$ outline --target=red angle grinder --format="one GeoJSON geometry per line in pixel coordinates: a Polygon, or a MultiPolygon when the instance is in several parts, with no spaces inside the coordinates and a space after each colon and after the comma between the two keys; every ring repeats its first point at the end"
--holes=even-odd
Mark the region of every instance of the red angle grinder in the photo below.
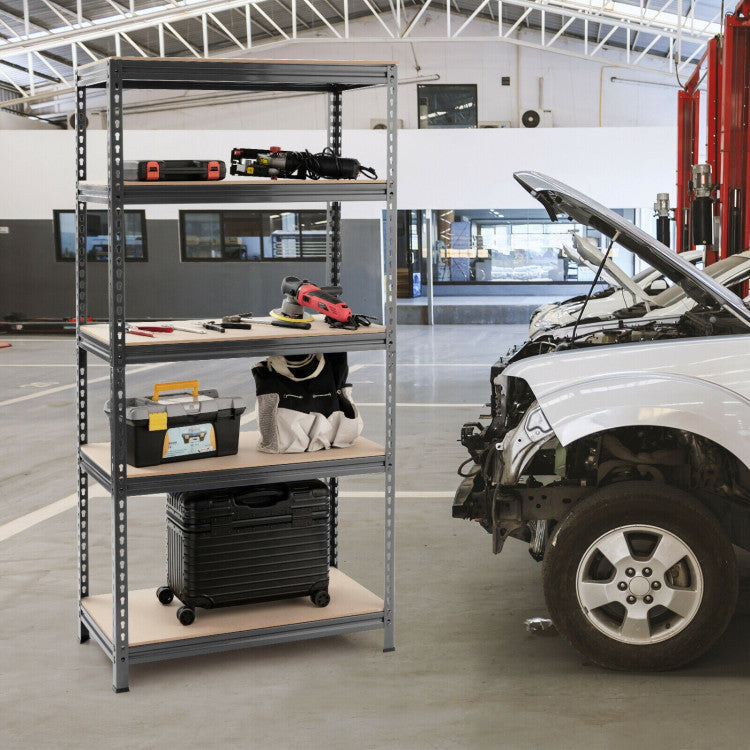
{"type": "Polygon", "coordinates": [[[341,287],[320,287],[308,281],[291,275],[282,280],[281,290],[284,297],[281,307],[270,311],[270,316],[274,319],[272,323],[279,326],[308,328],[313,318],[304,312],[304,308],[309,308],[325,315],[328,324],[339,327],[355,327],[371,324],[364,316],[354,315],[348,305],[339,298],[342,292],[341,287]]]}

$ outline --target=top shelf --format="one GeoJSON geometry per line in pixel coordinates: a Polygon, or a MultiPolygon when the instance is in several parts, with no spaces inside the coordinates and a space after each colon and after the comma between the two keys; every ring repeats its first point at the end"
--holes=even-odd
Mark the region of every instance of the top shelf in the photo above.
{"type": "Polygon", "coordinates": [[[181,89],[326,92],[348,90],[387,83],[389,69],[396,66],[392,62],[318,61],[227,59],[144,58],[112,57],[78,67],[79,84],[86,87],[105,87],[111,70],[118,71],[124,88],[147,89],[181,89]]]}
{"type": "MultiPolygon", "coordinates": [[[[273,180],[245,178],[216,181],[151,182],[125,181],[123,189],[123,203],[131,205],[209,203],[287,203],[343,201],[385,201],[388,197],[386,180],[273,180]]],[[[95,204],[107,204],[111,198],[109,186],[105,183],[81,181],[78,188],[78,200],[95,204]]]]}

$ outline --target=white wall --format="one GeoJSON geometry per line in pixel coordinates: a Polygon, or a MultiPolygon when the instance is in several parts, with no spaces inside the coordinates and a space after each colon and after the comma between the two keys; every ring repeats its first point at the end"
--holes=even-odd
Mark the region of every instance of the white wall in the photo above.
{"type": "MultiPolygon", "coordinates": [[[[426,78],[426,83],[477,84],[479,121],[509,121],[515,128],[519,122],[519,112],[539,106],[539,78],[543,79],[542,107],[551,111],[555,127],[588,127],[673,126],[676,122],[677,87],[675,79],[656,72],[635,71],[617,66],[624,63],[624,52],[605,49],[590,61],[559,53],[523,47],[487,35],[497,28],[476,19],[456,41],[434,40],[445,29],[444,15],[429,9],[407,41],[362,41],[384,35],[382,29],[374,18],[352,22],[351,33],[358,41],[335,40],[327,31],[322,36],[245,51],[221,51],[222,56],[274,59],[384,60],[398,62],[400,79],[426,78]],[[636,85],[611,81],[613,77],[661,83],[636,85]],[[511,86],[501,87],[501,76],[510,76],[511,86]],[[484,41],[470,39],[481,31],[484,41]]],[[[260,103],[244,102],[147,113],[128,113],[126,122],[131,129],[190,129],[235,127],[249,130],[326,128],[325,96],[288,97],[260,103]]],[[[347,93],[343,125],[353,129],[368,129],[372,119],[382,118],[385,110],[385,93],[382,88],[347,93]]],[[[417,83],[400,85],[399,116],[407,128],[417,128],[417,83]]],[[[161,92],[128,92],[125,104],[183,96],[186,92],[169,91],[161,92]]],[[[581,49],[581,41],[561,40],[555,44],[562,53],[581,49]]],[[[539,43],[539,32],[524,30],[515,32],[521,41],[539,43]]],[[[104,97],[90,91],[89,104],[103,108],[104,97]]],[[[91,116],[92,127],[102,127],[102,117],[91,116]]],[[[60,111],[72,111],[72,97],[66,107],[60,111]]],[[[651,65],[647,55],[642,64],[651,65]]]]}
{"type": "Polygon", "coordinates": [[[0,131],[11,130],[48,130],[53,131],[58,129],[56,126],[45,123],[37,119],[28,118],[24,116],[0,110],[0,131]]]}
{"type": "MultiPolygon", "coordinates": [[[[545,172],[571,184],[609,207],[650,209],[658,192],[670,192],[674,203],[676,131],[668,127],[582,129],[578,128],[478,130],[421,130],[400,131],[398,141],[398,204],[400,208],[518,208],[539,206],[512,179],[512,171],[527,169],[545,172]]],[[[10,131],[3,134],[5,174],[14,176],[0,183],[0,219],[51,219],[53,209],[74,207],[74,131],[10,131]]],[[[278,145],[288,149],[304,148],[319,149],[326,143],[324,131],[136,131],[125,132],[125,159],[216,158],[228,161],[230,148],[278,145]]],[[[344,155],[355,157],[384,175],[385,135],[382,131],[345,131],[343,141],[344,155]]],[[[89,131],[89,179],[102,182],[106,177],[104,131],[89,131]]],[[[383,204],[344,204],[344,218],[379,218],[383,204]]],[[[177,218],[178,206],[148,206],[149,218],[177,218]]]]}

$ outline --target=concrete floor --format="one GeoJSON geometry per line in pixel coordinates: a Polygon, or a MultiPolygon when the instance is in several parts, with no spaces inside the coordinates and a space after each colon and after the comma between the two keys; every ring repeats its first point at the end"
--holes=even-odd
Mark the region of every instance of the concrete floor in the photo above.
{"type": "MultiPolygon", "coordinates": [[[[475,419],[488,395],[489,364],[524,335],[524,326],[409,328],[399,330],[397,563],[396,652],[383,655],[381,631],[131,667],[131,691],[117,696],[111,690],[111,665],[95,643],[76,643],[75,512],[69,508],[16,533],[10,522],[72,494],[75,489],[72,342],[70,338],[8,338],[13,348],[0,350],[0,415],[5,437],[0,466],[0,587],[2,663],[0,667],[0,748],[264,748],[556,748],[747,748],[746,690],[750,667],[750,556],[741,554],[742,586],[738,611],[726,635],[706,657],[681,671],[658,675],[609,673],[587,663],[558,637],[531,636],[524,628],[524,619],[545,614],[538,567],[520,542],[510,542],[498,559],[490,553],[490,537],[475,525],[450,518],[451,498],[464,452],[456,440],[461,423],[475,419]]],[[[340,567],[375,592],[382,592],[382,504],[374,499],[352,497],[341,501],[340,567]]],[[[164,497],[133,497],[129,504],[130,587],[156,587],[163,578],[164,497]]],[[[129,394],[147,393],[154,381],[195,377],[227,394],[253,396],[245,360],[221,363],[185,363],[129,372],[129,394]]],[[[92,592],[110,590],[108,502],[91,501],[92,592]]],[[[381,352],[351,355],[355,398],[363,404],[383,401],[381,352]]],[[[92,441],[105,439],[106,368],[93,360],[90,408],[92,441]]],[[[342,479],[342,491],[354,493],[382,488],[382,476],[342,479]]],[[[382,414],[378,406],[363,406],[367,436],[382,437],[382,414]]]]}

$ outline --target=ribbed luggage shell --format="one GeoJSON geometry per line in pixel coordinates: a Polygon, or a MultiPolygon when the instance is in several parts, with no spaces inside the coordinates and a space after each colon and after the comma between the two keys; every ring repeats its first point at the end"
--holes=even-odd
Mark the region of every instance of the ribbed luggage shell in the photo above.
{"type": "Polygon", "coordinates": [[[324,482],[314,481],[210,491],[169,494],[167,506],[167,583],[178,599],[188,606],[209,608],[306,595],[328,588],[330,494],[324,482]],[[250,493],[250,505],[240,502],[247,499],[250,493]]]}

